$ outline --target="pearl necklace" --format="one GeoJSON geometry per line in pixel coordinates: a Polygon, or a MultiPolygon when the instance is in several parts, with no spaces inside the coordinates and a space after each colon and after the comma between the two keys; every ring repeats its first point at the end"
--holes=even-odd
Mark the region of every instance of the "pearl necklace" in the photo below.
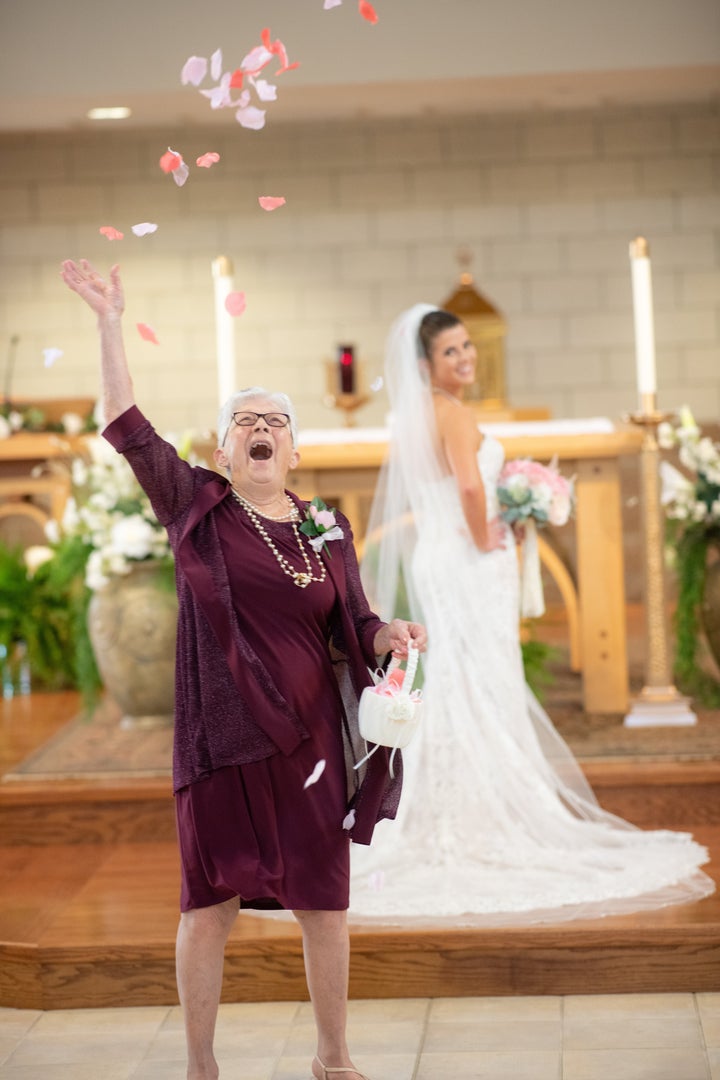
{"type": "MultiPolygon", "coordinates": [[[[232,488],[232,492],[240,506],[244,509],[252,523],[274,555],[284,574],[292,578],[295,585],[301,588],[305,588],[312,582],[322,583],[326,577],[326,568],[319,552],[315,552],[321,571],[320,576],[314,576],[312,567],[305,547],[302,542],[296,520],[289,519],[289,512],[282,518],[268,518],[277,521],[286,520],[290,523],[306,568],[305,572],[296,570],[289,561],[278,549],[274,542],[265,529],[256,508],[232,488]]],[[[297,508],[293,503],[293,508],[297,514],[297,508]]]]}
{"type": "Polygon", "coordinates": [[[262,509],[243,496],[233,487],[232,492],[236,499],[243,507],[268,520],[273,521],[284,521],[296,519],[299,515],[298,509],[289,496],[284,496],[290,508],[280,516],[273,516],[268,514],[262,509]]]}
{"type": "Polygon", "coordinates": [[[463,402],[458,398],[454,395],[444,389],[440,387],[432,387],[432,393],[442,395],[455,404],[455,405],[462,406],[463,402]]]}

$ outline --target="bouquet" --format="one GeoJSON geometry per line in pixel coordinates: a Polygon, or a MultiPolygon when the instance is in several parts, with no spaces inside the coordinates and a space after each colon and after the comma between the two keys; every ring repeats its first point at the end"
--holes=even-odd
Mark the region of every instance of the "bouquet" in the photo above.
{"type": "Polygon", "coordinates": [[[498,478],[497,496],[501,509],[501,516],[509,525],[522,524],[524,533],[520,607],[523,617],[538,617],[545,611],[536,528],[548,524],[561,526],[567,523],[574,508],[574,483],[559,473],[555,458],[546,466],[530,459],[516,459],[505,464],[498,478]]]}

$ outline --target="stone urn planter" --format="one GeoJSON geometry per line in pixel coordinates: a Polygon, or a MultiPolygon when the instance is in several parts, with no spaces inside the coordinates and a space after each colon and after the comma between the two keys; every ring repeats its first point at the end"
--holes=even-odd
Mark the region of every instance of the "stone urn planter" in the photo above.
{"type": "Polygon", "coordinates": [[[129,574],[115,577],[109,585],[93,594],[88,608],[88,630],[99,670],[106,689],[122,710],[121,726],[144,728],[167,726],[173,723],[176,625],[177,621],[177,599],[174,589],[168,585],[167,573],[154,562],[137,562],[129,574]]]}

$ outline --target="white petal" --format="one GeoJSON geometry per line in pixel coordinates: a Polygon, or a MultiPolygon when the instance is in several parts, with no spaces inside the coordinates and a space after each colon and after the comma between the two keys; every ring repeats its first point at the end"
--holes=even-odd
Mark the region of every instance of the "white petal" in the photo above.
{"type": "Polygon", "coordinates": [[[304,789],[306,789],[317,782],[323,773],[326,766],[326,762],[325,759],[320,759],[315,766],[311,774],[306,780],[304,784],[304,789]]]}

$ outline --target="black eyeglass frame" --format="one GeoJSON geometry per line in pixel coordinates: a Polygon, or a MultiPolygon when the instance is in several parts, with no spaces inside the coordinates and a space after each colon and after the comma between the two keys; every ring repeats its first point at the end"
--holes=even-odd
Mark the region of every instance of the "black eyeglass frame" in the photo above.
{"type": "Polygon", "coordinates": [[[268,421],[268,426],[278,428],[282,428],[287,427],[290,423],[291,418],[289,414],[274,410],[266,413],[258,413],[251,410],[244,410],[231,414],[231,420],[237,426],[253,426],[260,419],[266,420],[266,418],[272,416],[285,418],[285,423],[278,424],[274,424],[268,421]],[[255,418],[248,423],[241,423],[235,418],[238,416],[251,416],[255,418]]]}

